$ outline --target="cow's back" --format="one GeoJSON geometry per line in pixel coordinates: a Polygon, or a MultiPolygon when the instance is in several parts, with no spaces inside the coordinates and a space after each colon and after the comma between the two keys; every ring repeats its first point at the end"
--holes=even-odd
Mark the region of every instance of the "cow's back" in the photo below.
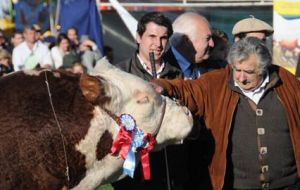
{"type": "Polygon", "coordinates": [[[71,187],[77,184],[81,178],[85,175],[84,156],[75,150],[74,145],[80,141],[87,132],[90,121],[93,116],[93,106],[85,100],[79,87],[79,76],[54,72],[43,71],[38,74],[30,76],[21,72],[6,76],[0,80],[0,145],[1,149],[0,154],[0,189],[56,189],[61,188],[66,181],[66,166],[62,140],[54,114],[55,111],[65,140],[68,157],[69,172],[71,180],[69,185],[71,187]],[[48,82],[53,104],[54,112],[51,106],[47,84],[48,82]]]}

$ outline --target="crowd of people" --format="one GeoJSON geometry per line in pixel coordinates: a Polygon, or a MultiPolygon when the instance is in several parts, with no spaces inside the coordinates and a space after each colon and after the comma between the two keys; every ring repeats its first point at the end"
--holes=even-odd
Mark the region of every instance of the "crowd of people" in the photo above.
{"type": "Polygon", "coordinates": [[[14,71],[35,69],[40,68],[63,69],[73,72],[78,73],[90,72],[93,68],[96,62],[103,57],[101,52],[94,41],[90,39],[87,35],[83,35],[79,38],[76,28],[72,27],[67,30],[66,33],[59,33],[56,37],[52,36],[47,36],[47,33],[43,33],[41,27],[37,24],[24,27],[24,31],[15,31],[9,39],[4,32],[0,30],[0,53],[3,60],[7,59],[8,64],[4,64],[1,60],[1,76],[14,71]]]}
{"type": "MultiPolygon", "coordinates": [[[[156,12],[150,12],[142,16],[138,22],[136,36],[137,48],[130,58],[115,64],[119,68],[151,82],[154,87],[158,92],[178,99],[191,110],[194,116],[194,126],[190,135],[182,144],[172,145],[160,151],[151,153],[150,158],[151,181],[143,181],[141,174],[137,168],[134,179],[128,177],[112,184],[115,190],[121,189],[144,190],[162,189],[175,190],[206,189],[224,190],[239,189],[274,189],[287,190],[300,189],[300,84],[296,77],[279,66],[272,63],[271,53],[265,42],[267,37],[271,36],[274,31],[269,24],[252,16],[237,22],[232,31],[234,41],[231,47],[228,36],[224,31],[212,28],[208,20],[203,16],[194,12],[186,12],[178,16],[173,22],[162,13],[156,12]]],[[[69,28],[66,34],[61,33],[57,37],[55,43],[46,44],[39,33],[39,28],[35,26],[25,27],[24,32],[15,32],[9,43],[3,39],[3,32],[0,31],[0,58],[1,72],[7,73],[24,69],[45,68],[65,69],[72,72],[79,73],[88,72],[92,70],[96,62],[103,56],[94,42],[85,35],[78,38],[76,28],[69,28]]],[[[106,47],[107,53],[111,51],[110,47],[106,47]]],[[[108,54],[107,57],[112,61],[112,56],[108,54]]]]}

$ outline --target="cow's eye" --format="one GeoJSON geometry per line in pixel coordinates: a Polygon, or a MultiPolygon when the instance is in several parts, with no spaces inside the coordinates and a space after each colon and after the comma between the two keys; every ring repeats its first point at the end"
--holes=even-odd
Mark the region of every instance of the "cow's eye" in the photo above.
{"type": "Polygon", "coordinates": [[[138,100],[137,99],[137,103],[141,104],[148,103],[149,103],[149,98],[146,96],[142,98],[138,100]]]}

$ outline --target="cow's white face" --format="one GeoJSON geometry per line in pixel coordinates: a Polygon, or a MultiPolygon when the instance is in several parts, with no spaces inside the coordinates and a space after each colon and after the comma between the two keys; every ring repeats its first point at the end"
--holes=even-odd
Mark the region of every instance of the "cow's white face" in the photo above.
{"type": "Polygon", "coordinates": [[[141,129],[144,133],[149,133],[155,136],[157,143],[155,149],[160,148],[168,144],[176,142],[186,137],[191,130],[193,123],[191,114],[187,108],[180,106],[173,101],[156,93],[149,83],[133,75],[122,71],[111,65],[105,59],[101,59],[97,64],[91,75],[82,75],[80,79],[80,86],[83,94],[87,100],[95,105],[94,116],[87,135],[76,145],[76,149],[80,152],[85,155],[85,160],[87,171],[86,177],[73,189],[92,189],[101,183],[113,181],[120,177],[122,173],[121,169],[124,160],[119,157],[110,155],[105,156],[102,160],[96,160],[95,150],[98,144],[98,140],[107,129],[112,135],[115,139],[120,128],[111,115],[119,116],[122,114],[129,114],[135,119],[137,127],[141,129]]]}
{"type": "Polygon", "coordinates": [[[101,59],[98,63],[91,75],[99,76],[103,79],[99,79],[101,83],[106,99],[110,99],[110,101],[104,101],[102,106],[113,113],[117,115],[124,113],[132,115],[136,121],[138,127],[144,131],[142,132],[147,132],[157,136],[156,137],[157,144],[173,143],[186,137],[191,130],[193,123],[191,115],[187,108],[180,106],[167,97],[163,97],[154,91],[154,90],[148,82],[141,79],[140,78],[122,71],[111,65],[105,59],[101,59]],[[163,112],[163,101],[166,100],[166,107],[161,126],[160,124],[163,112]]]}

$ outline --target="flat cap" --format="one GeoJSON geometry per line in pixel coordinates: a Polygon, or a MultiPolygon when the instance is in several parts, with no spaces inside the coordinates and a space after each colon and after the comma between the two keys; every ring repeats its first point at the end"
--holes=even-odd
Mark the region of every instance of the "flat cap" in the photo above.
{"type": "Polygon", "coordinates": [[[243,19],[236,23],[233,28],[232,33],[234,35],[241,34],[239,33],[257,32],[261,31],[265,32],[267,36],[272,34],[274,31],[272,27],[267,23],[252,16],[249,18],[243,19]]]}

